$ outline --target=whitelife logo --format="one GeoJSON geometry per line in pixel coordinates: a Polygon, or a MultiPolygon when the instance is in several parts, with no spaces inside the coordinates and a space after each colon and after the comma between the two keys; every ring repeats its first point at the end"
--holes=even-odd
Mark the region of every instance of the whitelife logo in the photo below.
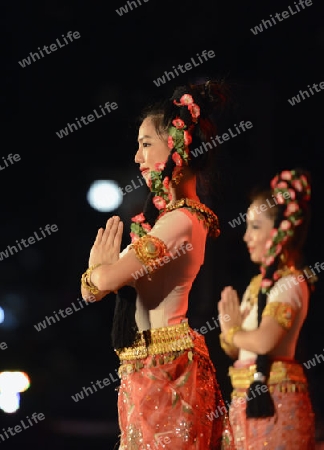
{"type": "Polygon", "coordinates": [[[110,112],[111,114],[111,110],[115,110],[118,108],[118,104],[115,102],[109,103],[111,102],[106,102],[103,108],[101,105],[99,106],[103,115],[98,114],[96,109],[92,109],[95,115],[91,114],[89,114],[86,118],[83,116],[79,119],[75,117],[76,123],[77,121],[78,126],[74,123],[68,123],[66,127],[58,132],[56,132],[56,134],[60,139],[66,136],[71,132],[76,131],[81,128],[82,128],[82,124],[80,123],[80,119],[81,120],[84,125],[88,125],[90,123],[95,121],[95,120],[104,116],[107,114],[104,109],[105,107],[109,114],[110,112]]]}
{"type": "Polygon", "coordinates": [[[20,155],[18,154],[10,154],[5,158],[6,157],[2,157],[3,162],[4,166],[3,168],[2,163],[0,165],[0,171],[4,170],[11,165],[12,165],[16,162],[20,161],[21,159],[20,155]]]}
{"type": "Polygon", "coordinates": [[[197,53],[197,58],[199,62],[198,62],[193,58],[195,57],[191,57],[190,61],[182,65],[180,63],[177,67],[173,66],[173,70],[169,71],[165,71],[163,75],[152,82],[158,87],[162,84],[164,84],[179,75],[185,73],[190,70],[194,67],[197,67],[202,64],[210,58],[214,58],[216,53],[212,50],[204,50],[201,54],[197,53]]]}
{"type": "Polygon", "coordinates": [[[30,419],[28,415],[26,418],[26,424],[24,420],[21,420],[19,424],[13,427],[8,427],[5,431],[5,428],[1,429],[3,430],[0,434],[0,439],[1,439],[3,443],[5,440],[10,438],[10,436],[14,436],[24,430],[25,430],[38,423],[38,421],[41,421],[45,419],[45,415],[42,413],[33,413],[30,419]]]}
{"type": "Polygon", "coordinates": [[[58,228],[56,224],[51,225],[47,224],[44,231],[41,227],[39,229],[43,237],[41,237],[36,233],[39,233],[35,231],[33,236],[30,236],[27,240],[25,239],[21,239],[19,243],[17,239],[16,241],[16,245],[11,246],[9,245],[7,246],[7,250],[0,252],[0,262],[1,260],[2,262],[3,258],[8,258],[9,256],[14,254],[13,250],[17,253],[25,248],[29,248],[28,247],[36,242],[35,238],[39,241],[48,236],[53,232],[59,231],[58,230],[58,228]],[[17,248],[18,246],[19,250],[17,248]],[[23,249],[22,247],[23,244],[23,249]]]}
{"type": "MultiPolygon", "coordinates": [[[[78,299],[77,298],[80,308],[78,308],[72,301],[71,306],[64,309],[60,309],[57,314],[56,311],[53,311],[53,316],[45,316],[45,319],[41,322],[40,322],[36,325],[34,325],[34,327],[38,332],[41,331],[51,325],[56,323],[56,322],[61,320],[58,314],[60,314],[61,318],[65,318],[75,312],[79,311],[84,308],[84,304],[78,299]]],[[[90,296],[87,300],[82,299],[86,306],[96,301],[96,299],[94,296],[90,296]]]]}
{"type": "MultiPolygon", "coordinates": [[[[132,11],[134,7],[135,9],[139,7],[138,6],[142,5],[141,0],[136,0],[137,1],[127,1],[127,3],[123,6],[118,9],[115,10],[119,16],[121,16],[127,13],[131,10],[132,11]],[[128,8],[129,6],[129,10],[128,8]]],[[[149,1],[150,0],[143,0],[145,3],[149,1]]]]}
{"type": "Polygon", "coordinates": [[[71,42],[73,42],[73,39],[79,39],[81,34],[77,31],[73,32],[71,31],[70,30],[67,34],[67,38],[71,41],[69,42],[63,34],[62,36],[65,43],[63,45],[57,37],[56,42],[58,46],[54,43],[49,46],[44,45],[43,49],[39,48],[38,46],[39,53],[35,52],[35,53],[30,52],[29,56],[21,61],[17,61],[23,69],[24,68],[34,62],[41,59],[41,56],[43,59],[46,55],[56,51],[59,48],[65,47],[67,45],[71,42]],[[37,59],[34,59],[36,55],[37,59]],[[43,52],[44,50],[45,54],[43,52]],[[47,49],[49,48],[50,50],[47,49]]]}
{"type": "Polygon", "coordinates": [[[290,6],[288,6],[289,13],[288,11],[284,11],[280,13],[275,13],[275,18],[271,15],[270,14],[271,21],[270,19],[266,20],[262,20],[262,24],[260,24],[249,30],[255,35],[264,31],[264,29],[268,29],[268,26],[272,27],[274,25],[298,13],[305,9],[305,4],[307,8],[308,7],[312,5],[312,0],[299,0],[298,4],[295,1],[294,4],[296,9],[295,10],[290,6]],[[298,5],[301,5],[299,6],[303,9],[300,9],[298,5]]]}

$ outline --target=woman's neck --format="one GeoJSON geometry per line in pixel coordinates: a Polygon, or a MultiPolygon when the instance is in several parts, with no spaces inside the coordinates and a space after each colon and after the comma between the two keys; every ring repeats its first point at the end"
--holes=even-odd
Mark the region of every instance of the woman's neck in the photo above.
{"type": "Polygon", "coordinates": [[[194,176],[188,177],[186,180],[185,175],[181,180],[181,181],[177,186],[173,183],[171,183],[170,190],[170,192],[172,196],[171,204],[183,198],[186,198],[200,202],[200,200],[197,194],[196,189],[196,177],[194,176]]]}

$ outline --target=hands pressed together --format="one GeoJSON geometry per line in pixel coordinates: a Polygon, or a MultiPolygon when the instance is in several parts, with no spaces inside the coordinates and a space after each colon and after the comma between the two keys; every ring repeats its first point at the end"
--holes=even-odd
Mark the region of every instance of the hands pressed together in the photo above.
{"type": "Polygon", "coordinates": [[[220,315],[220,324],[222,333],[226,336],[229,331],[234,327],[238,327],[241,326],[243,320],[243,316],[240,310],[240,303],[238,295],[236,291],[231,286],[227,286],[222,290],[221,294],[221,298],[218,304],[218,311],[220,315]]]}
{"type": "Polygon", "coordinates": [[[114,216],[107,220],[105,229],[101,228],[98,230],[96,238],[94,243],[90,252],[89,263],[89,267],[99,264],[112,264],[118,261],[121,245],[123,230],[123,223],[118,216],[114,216]]]}
{"type": "Polygon", "coordinates": [[[96,238],[90,252],[88,268],[81,277],[82,292],[83,298],[95,298],[97,301],[102,299],[110,291],[100,291],[91,281],[91,273],[98,268],[100,270],[100,266],[113,264],[119,260],[119,256],[123,231],[123,224],[118,216],[114,216],[107,220],[105,229],[101,228],[98,230],[96,238]],[[90,292],[91,297],[88,296],[90,292]]]}

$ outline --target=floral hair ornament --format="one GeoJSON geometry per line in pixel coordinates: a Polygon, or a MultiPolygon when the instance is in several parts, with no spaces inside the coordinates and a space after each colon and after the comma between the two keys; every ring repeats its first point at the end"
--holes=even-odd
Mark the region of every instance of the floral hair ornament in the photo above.
{"type": "MultiPolygon", "coordinates": [[[[303,212],[299,202],[304,201],[310,201],[311,191],[310,185],[305,175],[297,175],[296,170],[285,170],[273,178],[270,185],[273,191],[273,195],[279,205],[285,205],[284,217],[277,228],[272,229],[269,239],[266,244],[267,251],[261,262],[260,270],[263,277],[267,267],[273,263],[275,259],[282,251],[283,246],[285,245],[289,238],[293,236],[295,227],[301,224],[303,220],[303,212]]],[[[276,270],[271,278],[264,278],[261,283],[261,287],[262,293],[268,294],[274,284],[282,275],[282,270],[276,270]]]]}
{"type": "MultiPolygon", "coordinates": [[[[172,159],[175,164],[172,174],[172,182],[178,185],[183,175],[182,170],[184,165],[188,165],[189,159],[189,146],[192,141],[192,131],[200,116],[200,107],[194,102],[193,97],[189,94],[181,95],[180,102],[173,101],[174,104],[181,107],[187,107],[191,116],[192,124],[188,125],[178,116],[173,120],[171,125],[168,130],[168,146],[171,151],[172,159]]],[[[150,189],[155,195],[152,200],[155,206],[159,210],[164,210],[167,204],[172,198],[169,189],[170,180],[167,176],[163,178],[162,174],[165,167],[166,162],[161,162],[155,164],[155,170],[150,171],[148,185],[150,189]]],[[[147,223],[144,214],[142,213],[132,218],[131,231],[130,235],[133,242],[146,235],[151,230],[151,226],[147,223]]]]}
{"type": "Polygon", "coordinates": [[[192,124],[188,126],[185,123],[180,117],[176,117],[172,122],[172,126],[169,127],[168,134],[169,134],[168,143],[169,148],[174,151],[172,155],[172,158],[176,165],[172,174],[172,181],[179,185],[182,175],[182,169],[183,163],[188,166],[189,156],[189,146],[192,142],[192,138],[191,134],[195,124],[198,123],[200,115],[200,107],[194,101],[193,97],[189,94],[185,94],[181,96],[179,103],[175,100],[172,101],[176,106],[183,107],[187,107],[191,116],[192,124]]]}

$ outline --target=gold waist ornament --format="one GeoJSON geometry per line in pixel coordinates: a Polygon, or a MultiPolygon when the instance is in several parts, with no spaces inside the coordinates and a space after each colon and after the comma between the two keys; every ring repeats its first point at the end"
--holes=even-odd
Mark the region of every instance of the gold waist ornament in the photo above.
{"type": "Polygon", "coordinates": [[[186,350],[194,347],[192,332],[187,322],[183,322],[183,323],[166,327],[147,330],[140,332],[138,332],[134,343],[131,347],[127,347],[115,350],[121,362],[122,361],[129,361],[143,359],[149,356],[158,355],[186,350]]]}
{"type": "MultiPolygon", "coordinates": [[[[275,387],[278,386],[280,392],[303,392],[307,391],[307,381],[302,366],[297,363],[281,361],[276,361],[272,363],[269,377],[267,383],[270,392],[273,392],[275,387]]],[[[238,391],[242,391],[242,395],[254,380],[253,376],[256,371],[256,364],[253,364],[248,367],[239,368],[233,367],[229,367],[229,373],[234,390],[233,395],[239,395],[238,391]]]]}

